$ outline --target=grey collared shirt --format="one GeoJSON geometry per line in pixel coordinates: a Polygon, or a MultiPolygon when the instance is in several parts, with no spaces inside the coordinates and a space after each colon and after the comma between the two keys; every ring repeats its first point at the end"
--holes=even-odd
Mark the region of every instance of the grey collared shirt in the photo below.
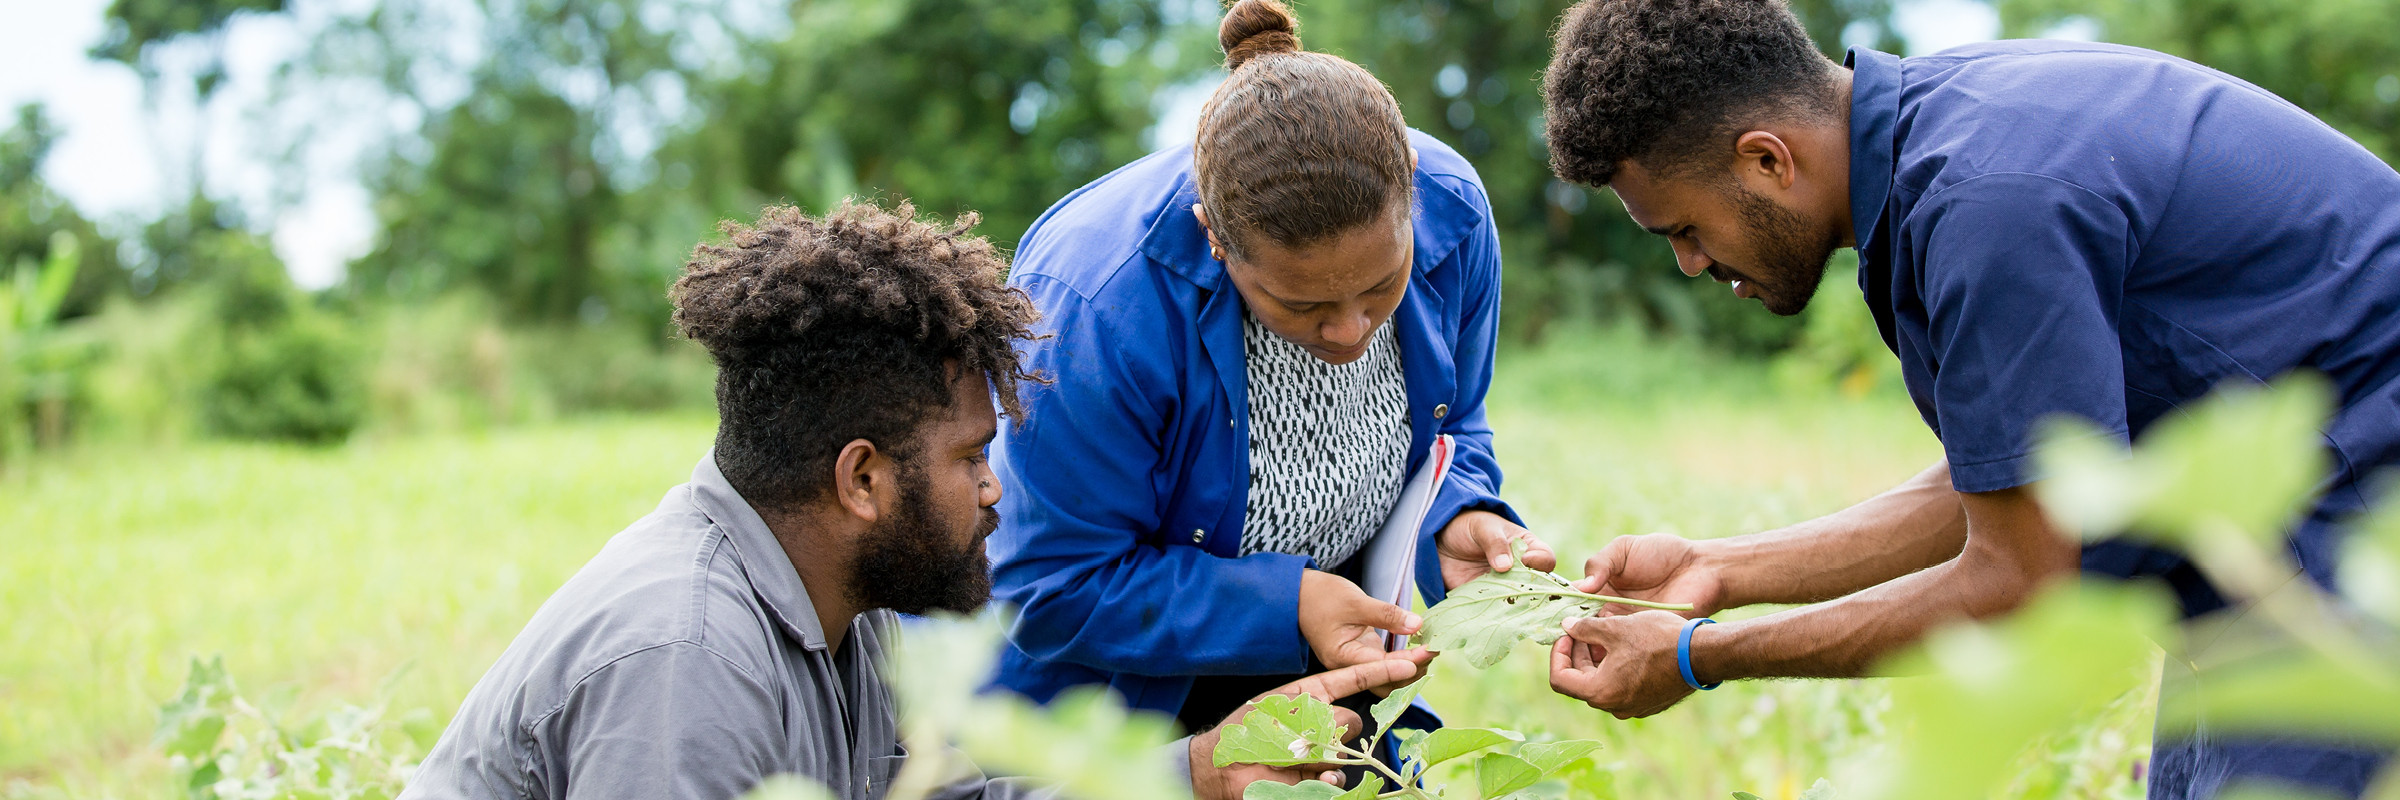
{"type": "MultiPolygon", "coordinates": [[[[794,773],[822,784],[844,800],[879,798],[901,763],[892,699],[875,666],[897,634],[895,614],[879,609],[854,618],[843,647],[833,651],[791,560],[763,521],[726,481],[710,457],[702,460],[689,483],[671,490],[656,510],[621,533],[543,605],[468,697],[401,797],[405,798],[735,798],[771,774],[794,773]]],[[[947,788],[944,798],[1018,797],[1027,789],[979,779],[947,788]]]]}

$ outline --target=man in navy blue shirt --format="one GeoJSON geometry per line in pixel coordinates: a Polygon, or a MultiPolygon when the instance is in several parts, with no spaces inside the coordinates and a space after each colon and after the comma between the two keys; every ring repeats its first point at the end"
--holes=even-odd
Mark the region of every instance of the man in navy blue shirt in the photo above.
{"type": "MultiPolygon", "coordinates": [[[[1581,620],[1554,654],[1553,686],[1626,718],[1660,712],[1704,682],[1751,677],[1855,675],[1945,621],[2004,614],[2072,570],[2164,578],[2195,617],[2226,604],[2179,556],[2123,543],[2080,547],[2045,521],[2031,491],[2035,427],[2048,416],[2072,413],[2127,441],[2224,381],[2259,382],[2299,369],[2323,373],[2339,390],[2341,409],[2325,433],[2337,469],[2321,502],[2290,535],[2292,557],[2318,586],[2333,590],[2341,520],[2367,504],[2361,485],[2400,454],[2400,175],[2357,144],[2270,92],[2213,70],[2155,52],[2094,43],[2002,41],[1908,59],[1857,48],[1844,66],[1825,59],[1778,0],[1587,0],[1568,12],[1546,80],[1553,166],[1565,180],[1614,189],[1637,224],[1668,238],[1686,275],[1707,274],[1777,314],[1798,314],[1815,292],[1834,248],[1857,247],[1862,288],[1924,420],[1940,436],[1947,458],[1900,487],[1831,516],[1763,534],[1697,542],[1664,535],[1618,539],[1590,561],[1585,589],[1697,604],[1694,616],[1749,603],[1817,603],[1801,609],[1692,630],[1689,678],[1675,654],[1685,620],[1663,612],[1581,620]]],[[[2151,797],[2212,797],[2227,787],[2264,781],[2359,796],[2387,757],[2375,749],[2320,736],[2162,730],[2155,754],[2151,797]]]]}

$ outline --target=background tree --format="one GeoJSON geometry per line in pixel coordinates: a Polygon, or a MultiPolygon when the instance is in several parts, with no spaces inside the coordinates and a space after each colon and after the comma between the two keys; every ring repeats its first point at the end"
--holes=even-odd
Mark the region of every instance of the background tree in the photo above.
{"type": "MultiPolygon", "coordinates": [[[[1410,124],[1452,145],[1474,164],[1489,190],[1506,260],[1504,324],[1520,338],[1538,338],[1551,322],[1562,318],[1635,319],[1650,327],[1706,337],[1739,350],[1761,352],[1786,347],[1799,332],[1799,321],[1767,315],[1710,282],[1692,282],[1674,271],[1666,243],[1632,224],[1612,197],[1558,182],[1549,171],[1539,82],[1550,55],[1551,34],[1571,0],[1305,0],[1295,5],[1307,48],[1340,54],[1365,66],[1392,87],[1410,124]]],[[[1873,23],[1883,49],[1899,50],[1883,20],[1891,13],[1889,0],[1802,0],[1793,5],[1817,42],[1838,59],[1844,31],[1857,22],[1873,23]]]]}
{"type": "Polygon", "coordinates": [[[2400,28],[2400,2],[2389,0],[2319,0],[2303,3],[2261,3],[2225,0],[1996,0],[2006,36],[2037,36],[2065,22],[2094,22],[2101,39],[2168,52],[2244,78],[2306,109],[2376,153],[2388,163],[2400,163],[2400,41],[2390,34],[2400,28]]]}
{"type": "Polygon", "coordinates": [[[79,245],[79,266],[56,314],[63,320],[92,314],[108,296],[122,292],[127,283],[126,271],[118,258],[117,243],[42,179],[40,172],[60,134],[41,105],[31,104],[18,108],[12,125],[0,132],[0,271],[25,263],[47,263],[56,256],[57,234],[66,233],[79,245]]]}

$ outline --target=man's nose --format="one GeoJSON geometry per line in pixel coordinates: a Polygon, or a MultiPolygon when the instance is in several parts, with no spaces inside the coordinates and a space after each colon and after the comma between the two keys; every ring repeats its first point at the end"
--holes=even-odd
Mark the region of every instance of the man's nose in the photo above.
{"type": "Polygon", "coordinates": [[[1680,271],[1688,277],[1700,277],[1714,262],[1696,247],[1678,243],[1672,246],[1680,271]]]}
{"type": "Polygon", "coordinates": [[[1003,486],[993,470],[988,465],[983,468],[979,481],[979,506],[984,507],[993,507],[1000,501],[1004,492],[1003,486]]]}

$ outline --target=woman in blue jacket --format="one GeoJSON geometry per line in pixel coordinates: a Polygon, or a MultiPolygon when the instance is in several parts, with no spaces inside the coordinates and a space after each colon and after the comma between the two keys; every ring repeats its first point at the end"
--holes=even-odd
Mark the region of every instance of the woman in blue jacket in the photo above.
{"type": "MultiPolygon", "coordinates": [[[[991,544],[997,596],[1020,609],[998,681],[1040,701],[1071,685],[1108,683],[1134,706],[1212,722],[1289,675],[1387,657],[1377,631],[1414,632],[1416,615],[1369,597],[1354,583],[1360,547],[1379,528],[1438,433],[1454,436],[1454,461],[1419,537],[1416,580],[1428,604],[1477,574],[1511,568],[1510,539],[1529,536],[1502,500],[1483,405],[1492,367],[1501,264],[1487,200],[1476,173],[1450,148],[1405,126],[1391,93],[1363,68],[1334,56],[1300,51],[1290,13],[1273,0],[1245,0],[1229,10],[1219,32],[1231,73],[1203,110],[1195,145],[1154,153],[1079,189],[1046,212],[1020,242],[1011,280],[1039,306],[1048,338],[1027,346],[1026,363],[1055,382],[1027,389],[1022,424],[1006,426],[993,451],[1005,494],[991,544]]],[[[1526,565],[1552,568],[1550,549],[1531,540],[1526,565]]]]}

